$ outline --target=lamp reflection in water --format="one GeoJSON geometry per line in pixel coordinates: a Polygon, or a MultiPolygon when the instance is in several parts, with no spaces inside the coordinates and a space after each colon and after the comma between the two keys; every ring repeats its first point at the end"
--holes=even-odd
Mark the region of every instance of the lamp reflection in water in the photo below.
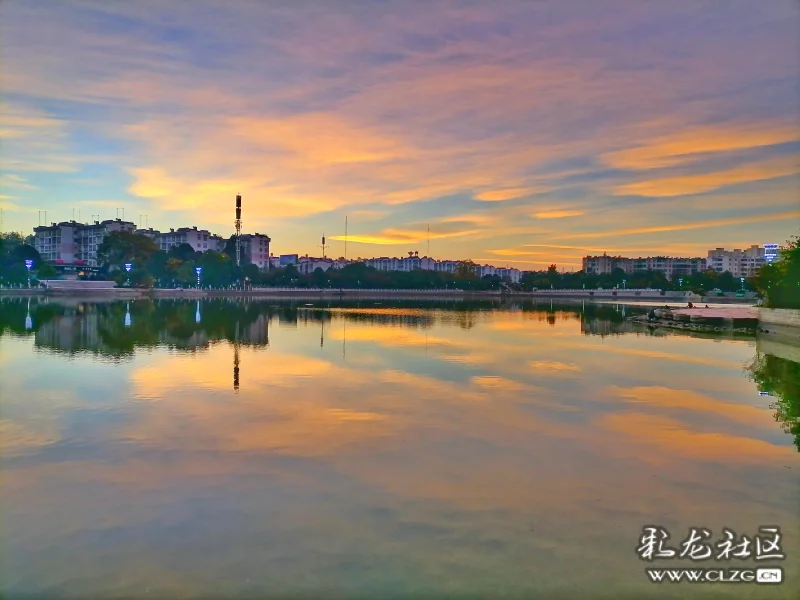
{"type": "Polygon", "coordinates": [[[127,327],[131,327],[132,323],[132,320],[130,312],[130,304],[129,301],[126,305],[126,312],[124,320],[124,326],[127,327]]]}
{"type": "Polygon", "coordinates": [[[196,304],[196,308],[195,321],[198,325],[201,321],[200,304],[200,303],[199,299],[196,304]]]}
{"type": "Polygon", "coordinates": [[[30,312],[30,299],[28,299],[27,306],[27,312],[25,320],[25,329],[28,330],[32,329],[33,326],[32,319],[30,312]]]}

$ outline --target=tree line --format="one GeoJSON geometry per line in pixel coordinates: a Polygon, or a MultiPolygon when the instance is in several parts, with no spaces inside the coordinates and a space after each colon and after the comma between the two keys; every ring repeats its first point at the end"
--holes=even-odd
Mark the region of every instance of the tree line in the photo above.
{"type": "MultiPolygon", "coordinates": [[[[115,280],[118,284],[145,287],[191,287],[197,284],[196,267],[202,268],[201,285],[220,288],[244,285],[294,287],[345,288],[498,290],[527,291],[546,289],[598,289],[641,288],[691,291],[701,295],[713,295],[714,291],[731,292],[742,289],[758,291],[768,307],[800,308],[800,250],[797,236],[791,239],[777,261],[764,266],[743,284],[729,272],[719,273],[711,269],[668,280],[662,271],[649,271],[627,274],[621,269],[599,275],[582,272],[559,272],[555,263],[546,270],[524,272],[518,283],[503,279],[497,275],[478,277],[473,261],[463,261],[454,273],[422,270],[405,271],[380,271],[361,262],[351,263],[341,269],[317,270],[302,275],[295,265],[264,270],[251,263],[236,266],[234,237],[230,238],[223,252],[197,252],[187,243],[163,251],[150,237],[130,232],[113,232],[104,238],[98,249],[99,273],[86,277],[115,280]],[[125,268],[126,263],[132,266],[129,273],[125,268]]],[[[33,260],[33,280],[56,276],[54,268],[40,257],[31,240],[14,233],[0,235],[0,285],[25,284],[28,274],[24,260],[33,260]]]]}

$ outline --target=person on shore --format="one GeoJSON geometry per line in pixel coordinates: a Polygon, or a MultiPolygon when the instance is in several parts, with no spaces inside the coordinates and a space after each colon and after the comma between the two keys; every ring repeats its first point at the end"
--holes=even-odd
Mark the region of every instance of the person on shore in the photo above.
{"type": "Polygon", "coordinates": [[[654,308],[653,310],[652,308],[648,313],[648,321],[652,322],[657,320],[657,319],[654,308]]]}
{"type": "Polygon", "coordinates": [[[688,302],[688,304],[687,308],[691,309],[692,307],[693,309],[693,305],[692,302],[688,302]]]}

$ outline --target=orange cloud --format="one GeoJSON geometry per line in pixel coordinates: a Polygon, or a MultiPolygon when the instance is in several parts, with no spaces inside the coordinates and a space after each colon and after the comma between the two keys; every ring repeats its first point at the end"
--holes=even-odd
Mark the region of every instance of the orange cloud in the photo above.
{"type": "Polygon", "coordinates": [[[602,232],[578,234],[567,234],[562,237],[569,239],[611,237],[625,235],[635,235],[659,232],[681,231],[695,229],[702,229],[760,222],[797,219],[800,215],[800,211],[787,211],[783,212],[725,219],[720,219],[698,222],[690,222],[672,225],[634,228],[602,232]]]}
{"type": "MultiPolygon", "coordinates": [[[[368,235],[356,235],[347,237],[347,241],[357,243],[381,245],[398,245],[421,242],[427,239],[439,239],[452,238],[472,235],[480,233],[480,230],[471,229],[466,231],[444,232],[412,231],[387,229],[377,235],[372,236],[368,235]]],[[[329,236],[329,239],[336,240],[344,240],[345,236],[329,236]]]]}
{"type": "Polygon", "coordinates": [[[500,189],[481,192],[474,196],[478,200],[488,202],[493,202],[504,201],[525,196],[544,191],[542,188],[511,188],[509,189],[500,189]]]}
{"type": "Polygon", "coordinates": [[[696,160],[699,155],[761,147],[792,142],[800,139],[794,123],[787,123],[780,126],[753,123],[734,126],[697,127],[682,132],[661,137],[635,148],[607,153],[601,156],[602,161],[614,168],[630,170],[644,170],[672,166],[696,160]]]}
{"type": "Polygon", "coordinates": [[[664,197],[688,195],[711,191],[729,185],[776,178],[800,173],[800,160],[795,156],[751,164],[724,171],[695,175],[679,176],[627,184],[615,187],[612,192],[616,195],[635,195],[651,197],[664,197]]]}
{"type": "Polygon", "coordinates": [[[554,361],[533,361],[528,363],[529,367],[535,370],[539,374],[550,372],[576,372],[581,370],[579,366],[575,364],[565,363],[554,361]]]}
{"type": "Polygon", "coordinates": [[[585,212],[580,210],[555,210],[551,211],[546,211],[535,213],[532,216],[539,219],[554,219],[570,217],[575,216],[579,216],[585,214],[585,212]]]}

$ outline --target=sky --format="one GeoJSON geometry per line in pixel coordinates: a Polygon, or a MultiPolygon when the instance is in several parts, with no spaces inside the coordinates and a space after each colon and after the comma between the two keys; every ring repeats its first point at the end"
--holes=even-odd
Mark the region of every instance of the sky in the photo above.
{"type": "Polygon", "coordinates": [[[28,232],[40,222],[61,220],[123,217],[161,230],[194,225],[228,237],[233,231],[235,195],[243,195],[243,231],[269,234],[273,252],[321,255],[321,236],[328,236],[327,256],[344,255],[345,217],[348,221],[347,257],[401,256],[409,252],[529,269],[579,269],[582,255],[593,254],[706,256],[709,248],[783,242],[800,230],[800,6],[795,0],[682,0],[456,1],[374,0],[298,1],[4,0],[0,5],[0,195],[4,229],[28,232]]]}

